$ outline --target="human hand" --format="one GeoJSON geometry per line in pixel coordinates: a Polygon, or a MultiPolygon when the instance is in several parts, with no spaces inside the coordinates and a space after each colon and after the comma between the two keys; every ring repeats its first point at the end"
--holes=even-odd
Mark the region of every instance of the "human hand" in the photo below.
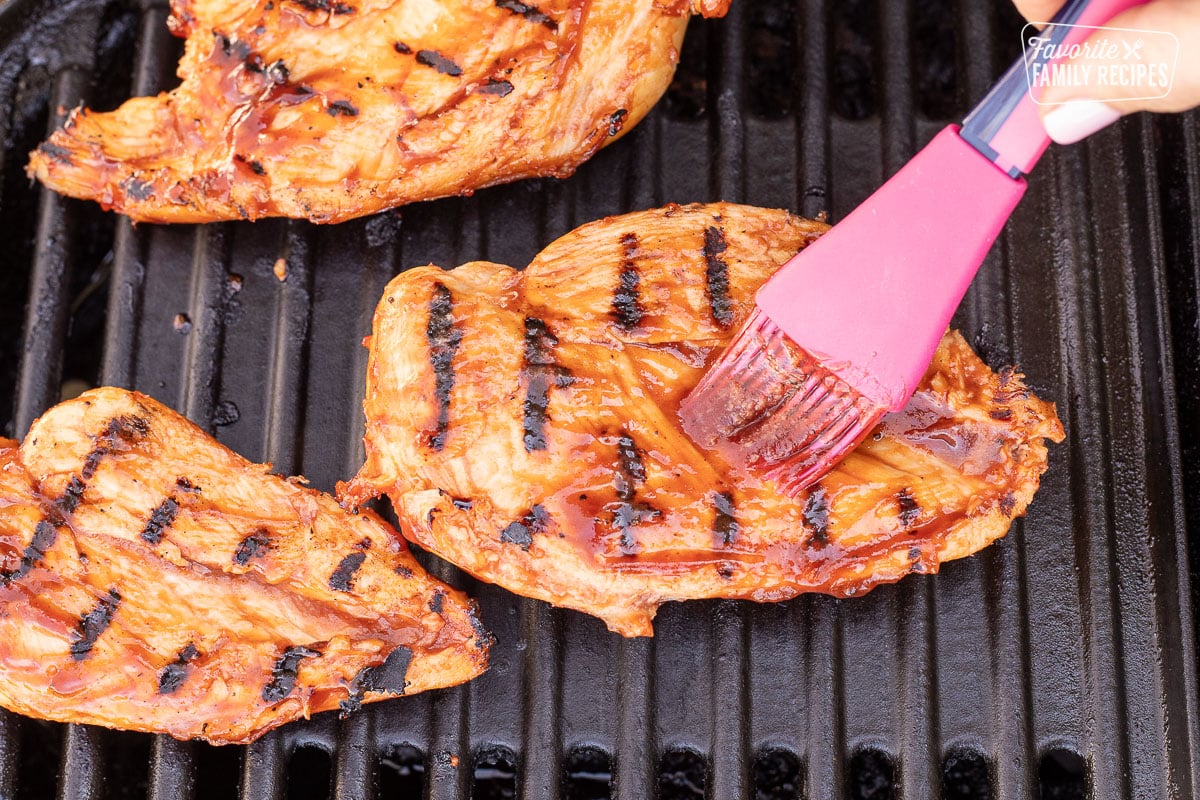
{"type": "MultiPolygon", "coordinates": [[[[1138,111],[1180,112],[1200,105],[1200,3],[1195,0],[1153,0],[1119,13],[1086,40],[1092,42],[1106,38],[1126,52],[1135,48],[1140,38],[1142,61],[1152,64],[1175,62],[1175,42],[1168,36],[1144,35],[1138,31],[1168,31],[1178,37],[1178,57],[1173,82],[1165,96],[1155,99],[1132,100],[1128,98],[1155,93],[1138,83],[1125,85],[1088,80],[1086,85],[1047,86],[1041,98],[1042,122],[1051,138],[1064,145],[1076,142],[1112,123],[1124,115],[1138,111]]],[[[1019,11],[1031,22],[1047,22],[1062,6],[1065,0],[1014,0],[1019,11]]],[[[1106,62],[1094,57],[1082,56],[1062,62],[1092,68],[1093,73],[1106,62]]]]}

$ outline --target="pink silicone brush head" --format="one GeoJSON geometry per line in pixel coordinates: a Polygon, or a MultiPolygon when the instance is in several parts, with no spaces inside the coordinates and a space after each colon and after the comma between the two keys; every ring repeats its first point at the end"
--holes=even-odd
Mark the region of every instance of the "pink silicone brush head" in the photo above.
{"type": "Polygon", "coordinates": [[[740,332],[679,408],[685,431],[697,444],[723,452],[727,460],[776,481],[783,492],[793,496],[814,481],[866,437],[887,410],[856,391],[788,337],[757,308],[740,332]]]}

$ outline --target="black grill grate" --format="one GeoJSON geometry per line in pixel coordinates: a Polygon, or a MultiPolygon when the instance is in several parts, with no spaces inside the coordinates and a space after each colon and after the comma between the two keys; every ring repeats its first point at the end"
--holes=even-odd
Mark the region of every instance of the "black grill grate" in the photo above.
{"type": "MultiPolygon", "coordinates": [[[[654,640],[619,640],[595,620],[514,597],[435,562],[433,571],[477,596],[498,642],[491,671],[468,686],[378,704],[342,723],[328,715],[283,728],[242,749],[0,716],[0,798],[64,798],[622,798],[1192,798],[1200,789],[1200,743],[1187,522],[1200,526],[1200,147],[1194,115],[1129,120],[1080,147],[1054,150],[1034,176],[1028,196],[968,296],[957,323],[992,364],[1019,362],[1040,394],[1056,400],[1068,431],[1027,519],[981,555],[848,602],[810,596],[776,606],[710,602],[664,607],[654,640]]],[[[486,258],[519,266],[554,238],[590,218],[672,202],[724,198],[841,217],[984,89],[1018,50],[1019,20],[1004,2],[935,0],[736,0],[727,20],[693,24],[673,89],[644,124],[565,181],[531,181],[328,228],[284,221],[192,227],[139,227],[28,185],[23,161],[62,109],[82,99],[101,107],[170,86],[178,51],[159,3],[11,0],[0,4],[0,119],[5,141],[0,188],[0,424],[17,436],[66,388],[103,382],[146,391],[206,426],[234,449],[329,488],[361,464],[361,401],[366,353],[358,344],[385,282],[402,267],[486,258]],[[288,262],[285,282],[272,273],[279,257],[288,262]]],[[[1200,562],[1200,535],[1192,535],[1193,563],[1200,562]]]]}

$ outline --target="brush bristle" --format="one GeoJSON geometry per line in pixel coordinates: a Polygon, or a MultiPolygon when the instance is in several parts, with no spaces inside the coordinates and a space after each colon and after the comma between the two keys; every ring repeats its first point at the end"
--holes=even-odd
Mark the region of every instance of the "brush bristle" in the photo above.
{"type": "Polygon", "coordinates": [[[790,339],[757,308],[746,324],[679,407],[685,431],[699,446],[719,450],[731,463],[776,481],[784,492],[793,496],[816,481],[873,429],[887,409],[867,399],[790,339]]]}

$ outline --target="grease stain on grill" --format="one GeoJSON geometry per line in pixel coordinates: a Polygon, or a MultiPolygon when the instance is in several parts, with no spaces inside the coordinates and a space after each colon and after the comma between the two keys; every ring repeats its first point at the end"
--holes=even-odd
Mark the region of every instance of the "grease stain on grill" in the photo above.
{"type": "Polygon", "coordinates": [[[575,747],[563,758],[561,796],[567,800],[609,800],[613,795],[613,766],[611,756],[601,748],[590,746],[575,747]]]}
{"type": "Polygon", "coordinates": [[[705,800],[709,777],[709,764],[699,753],[689,749],[670,749],[663,754],[658,764],[655,800],[705,800]]]}
{"type": "Polygon", "coordinates": [[[992,800],[992,784],[989,764],[985,756],[977,751],[963,748],[956,748],[947,753],[942,765],[942,800],[992,800]]]}
{"type": "Polygon", "coordinates": [[[804,777],[801,762],[796,754],[780,747],[760,751],[753,762],[752,776],[755,800],[795,800],[801,796],[804,777]]]}
{"type": "Polygon", "coordinates": [[[240,410],[234,402],[229,400],[224,400],[217,403],[214,408],[210,420],[213,427],[223,427],[232,425],[240,420],[240,410]]]}
{"type": "Polygon", "coordinates": [[[896,770],[894,761],[890,755],[880,750],[869,748],[859,750],[852,756],[846,769],[846,795],[849,800],[896,800],[898,796],[896,770]]]}
{"type": "Polygon", "coordinates": [[[506,800],[517,797],[518,785],[516,756],[510,748],[496,745],[482,747],[476,752],[473,761],[472,784],[470,794],[471,800],[506,800]]]}
{"type": "Polygon", "coordinates": [[[413,798],[424,797],[426,793],[426,759],[424,753],[413,744],[403,743],[388,747],[379,758],[377,774],[380,798],[413,798]]]}
{"type": "Polygon", "coordinates": [[[192,323],[188,315],[182,312],[176,314],[173,320],[172,325],[175,332],[184,335],[189,334],[192,328],[192,323]]]}
{"type": "Polygon", "coordinates": [[[1039,797],[1043,800],[1086,800],[1092,796],[1090,775],[1086,760],[1076,752],[1065,748],[1056,748],[1045,751],[1039,760],[1038,771],[1039,797]]]}
{"type": "MultiPolygon", "coordinates": [[[[333,761],[331,753],[321,746],[314,744],[306,744],[296,748],[291,754],[287,764],[286,785],[286,800],[328,800],[333,797],[333,761]]],[[[214,748],[231,750],[235,748],[214,748]]]]}
{"type": "Polygon", "coordinates": [[[834,112],[841,117],[851,120],[862,120],[875,114],[877,110],[878,85],[876,55],[880,49],[877,0],[843,0],[832,7],[832,43],[830,72],[830,100],[834,112]]]}

